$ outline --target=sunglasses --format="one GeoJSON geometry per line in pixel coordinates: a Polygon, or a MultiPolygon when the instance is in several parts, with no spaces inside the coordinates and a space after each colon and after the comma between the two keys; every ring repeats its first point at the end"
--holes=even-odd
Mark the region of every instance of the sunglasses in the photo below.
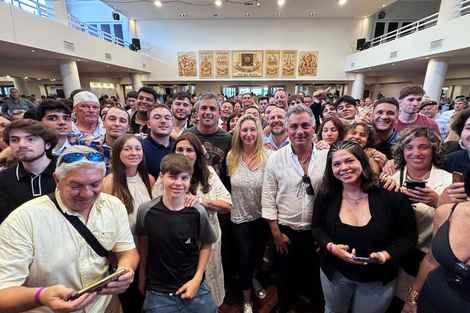
{"type": "Polygon", "coordinates": [[[104,158],[103,154],[97,152],[87,153],[81,153],[75,152],[77,153],[70,153],[66,154],[61,158],[59,163],[58,164],[59,167],[62,163],[72,163],[77,162],[83,159],[84,158],[86,158],[92,162],[101,162],[105,159],[104,158]]]}
{"type": "Polygon", "coordinates": [[[470,282],[470,266],[467,266],[467,265],[460,262],[456,262],[454,268],[455,278],[452,280],[448,282],[448,286],[452,289],[459,289],[464,287],[468,287],[468,285],[470,282]]]}
{"type": "Polygon", "coordinates": [[[305,190],[307,195],[312,196],[314,195],[314,190],[311,184],[311,181],[309,176],[305,174],[305,175],[302,176],[302,182],[303,184],[301,185],[297,196],[300,196],[302,190],[301,190],[304,186],[304,184],[306,188],[305,190]]]}

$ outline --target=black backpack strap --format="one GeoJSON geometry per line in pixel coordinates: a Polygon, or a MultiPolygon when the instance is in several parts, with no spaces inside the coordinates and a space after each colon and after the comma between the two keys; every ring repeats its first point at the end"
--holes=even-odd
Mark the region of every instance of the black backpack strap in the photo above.
{"type": "Polygon", "coordinates": [[[104,248],[99,242],[96,238],[83,222],[76,216],[69,215],[63,212],[58,203],[54,192],[47,195],[55,205],[56,207],[63,215],[75,228],[91,247],[96,253],[102,257],[108,257],[109,251],[104,248]]]}

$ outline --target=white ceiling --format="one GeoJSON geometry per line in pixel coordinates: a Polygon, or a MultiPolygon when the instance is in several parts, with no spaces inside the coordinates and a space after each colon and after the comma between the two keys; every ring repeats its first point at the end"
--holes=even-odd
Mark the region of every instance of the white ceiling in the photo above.
{"type": "Polygon", "coordinates": [[[191,19],[238,19],[247,18],[254,19],[277,18],[363,18],[374,14],[380,10],[383,6],[387,6],[396,1],[392,0],[347,0],[346,4],[340,5],[338,0],[285,0],[284,6],[279,6],[276,0],[222,0],[222,6],[215,6],[215,0],[160,0],[162,4],[160,7],[154,6],[154,0],[101,0],[105,3],[127,17],[138,20],[144,20],[191,19]],[[181,17],[180,14],[186,14],[186,17],[181,17]],[[314,13],[318,14],[314,16],[309,15],[314,13]],[[256,3],[260,4],[259,8],[256,3]]]}

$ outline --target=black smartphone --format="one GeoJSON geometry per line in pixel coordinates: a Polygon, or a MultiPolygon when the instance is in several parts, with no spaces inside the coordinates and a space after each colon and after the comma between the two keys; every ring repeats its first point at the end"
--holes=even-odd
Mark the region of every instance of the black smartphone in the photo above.
{"type": "Polygon", "coordinates": [[[355,260],[366,261],[370,260],[370,257],[363,257],[353,256],[354,261],[355,260]]]}
{"type": "Polygon", "coordinates": [[[406,181],[406,188],[411,189],[416,189],[416,187],[425,188],[425,183],[424,181],[416,180],[410,180],[406,181]]]}
{"type": "Polygon", "coordinates": [[[120,270],[109,276],[79,291],[74,293],[71,297],[67,298],[66,301],[70,301],[74,300],[78,298],[82,295],[86,293],[90,293],[101,290],[102,289],[110,282],[115,281],[121,276],[125,273],[126,269],[120,269],[120,270]]]}

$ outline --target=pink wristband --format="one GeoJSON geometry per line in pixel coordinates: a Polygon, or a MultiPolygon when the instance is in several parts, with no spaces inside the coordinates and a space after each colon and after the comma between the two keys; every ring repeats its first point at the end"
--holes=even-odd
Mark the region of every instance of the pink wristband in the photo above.
{"type": "Polygon", "coordinates": [[[39,297],[41,293],[45,288],[46,287],[41,287],[40,290],[39,288],[35,294],[35,298],[34,296],[35,301],[39,306],[43,306],[42,302],[41,302],[39,297]]]}
{"type": "Polygon", "coordinates": [[[331,244],[329,248],[330,253],[333,254],[333,248],[335,245],[336,244],[331,244]]]}

